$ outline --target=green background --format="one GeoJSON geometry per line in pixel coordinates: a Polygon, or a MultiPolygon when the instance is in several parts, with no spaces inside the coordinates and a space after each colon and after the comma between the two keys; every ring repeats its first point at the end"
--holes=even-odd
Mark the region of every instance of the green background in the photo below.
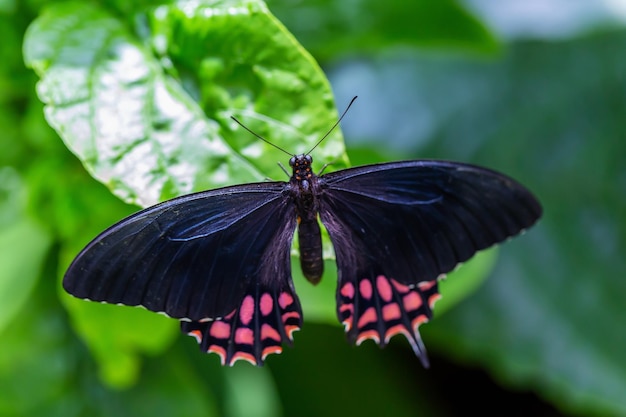
{"type": "Polygon", "coordinates": [[[592,21],[579,18],[563,32],[546,33],[547,8],[522,32],[510,28],[503,17],[478,13],[467,4],[450,1],[278,1],[132,2],[113,1],[73,2],[0,0],[0,212],[0,416],[332,416],[336,415],[453,416],[461,414],[563,416],[622,416],[626,414],[626,91],[626,29],[609,15],[592,21]],[[544,219],[526,234],[465,264],[442,285],[444,297],[435,309],[435,320],[420,328],[433,365],[424,371],[405,341],[398,338],[382,351],[370,341],[357,348],[348,345],[334,314],[334,265],[330,256],[322,285],[314,288],[295,276],[305,315],[303,330],[295,335],[295,347],[269,358],[262,369],[243,363],[222,369],[217,356],[200,354],[194,340],[179,334],[177,322],[143,310],[79,301],[61,291],[61,276],[74,255],[98,232],[140,207],[183,193],[234,183],[285,178],[277,162],[286,163],[287,156],[251,137],[230,121],[230,114],[289,152],[307,152],[334,122],[353,95],[360,95],[343,124],[313,153],[318,169],[410,158],[440,158],[476,163],[505,172],[534,190],[544,206],[544,219]]]}

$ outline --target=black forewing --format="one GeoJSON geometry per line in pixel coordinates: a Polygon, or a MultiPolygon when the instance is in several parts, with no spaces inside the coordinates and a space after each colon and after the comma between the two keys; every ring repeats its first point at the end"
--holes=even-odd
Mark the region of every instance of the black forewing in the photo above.
{"type": "Polygon", "coordinates": [[[541,206],[531,193],[512,179],[494,171],[471,165],[453,162],[422,160],[390,163],[358,167],[324,175],[319,179],[324,192],[320,199],[320,216],[329,233],[336,252],[340,280],[363,275],[382,274],[408,285],[436,279],[439,275],[451,271],[459,263],[467,260],[476,252],[517,234],[534,224],[541,214],[541,206]]]}
{"type": "Polygon", "coordinates": [[[172,317],[199,320],[222,317],[237,307],[253,279],[266,286],[283,285],[291,280],[289,253],[296,219],[292,204],[283,192],[287,184],[280,182],[270,182],[229,187],[183,196],[146,209],[128,217],[100,234],[74,260],[64,277],[63,286],[70,293],[80,298],[129,305],[141,305],[152,311],[163,312],[172,317]]]}

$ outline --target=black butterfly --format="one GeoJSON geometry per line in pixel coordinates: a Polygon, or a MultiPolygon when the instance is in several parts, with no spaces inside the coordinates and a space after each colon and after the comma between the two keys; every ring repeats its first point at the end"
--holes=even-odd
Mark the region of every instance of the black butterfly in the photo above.
{"type": "Polygon", "coordinates": [[[301,327],[302,312],[291,278],[290,249],[295,228],[299,232],[301,269],[306,278],[315,285],[323,274],[322,247],[318,215],[328,232],[334,246],[338,271],[337,314],[353,344],[372,338],[382,347],[397,333],[404,334],[425,367],[429,363],[417,328],[431,318],[433,303],[438,297],[437,280],[479,251],[515,235],[533,225],[541,215],[541,206],[532,194],[517,182],[495,171],[463,163],[426,160],[387,163],[357,167],[317,176],[312,172],[310,154],[291,157],[292,175],[289,182],[263,182],[226,187],[179,197],[135,213],[101,233],[77,256],[64,276],[64,290],[79,298],[144,307],[180,320],[182,332],[196,337],[203,351],[217,353],[228,366],[241,359],[260,366],[268,354],[282,352],[282,343],[292,344],[293,332],[301,327]]]}

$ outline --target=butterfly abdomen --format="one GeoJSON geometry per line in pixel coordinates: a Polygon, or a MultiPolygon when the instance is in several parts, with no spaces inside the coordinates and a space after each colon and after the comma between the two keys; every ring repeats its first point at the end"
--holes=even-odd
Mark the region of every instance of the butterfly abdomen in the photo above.
{"type": "Polygon", "coordinates": [[[300,261],[303,274],[311,284],[317,284],[321,279],[323,272],[322,243],[321,238],[320,228],[316,218],[313,219],[301,220],[298,227],[298,233],[300,252],[300,261]]]}

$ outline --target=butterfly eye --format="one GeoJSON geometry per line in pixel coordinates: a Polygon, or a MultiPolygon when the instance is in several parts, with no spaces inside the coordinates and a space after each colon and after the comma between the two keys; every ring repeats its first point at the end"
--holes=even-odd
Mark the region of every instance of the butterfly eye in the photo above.
{"type": "Polygon", "coordinates": [[[296,165],[296,157],[294,156],[290,158],[289,163],[290,166],[293,167],[296,165]]]}

